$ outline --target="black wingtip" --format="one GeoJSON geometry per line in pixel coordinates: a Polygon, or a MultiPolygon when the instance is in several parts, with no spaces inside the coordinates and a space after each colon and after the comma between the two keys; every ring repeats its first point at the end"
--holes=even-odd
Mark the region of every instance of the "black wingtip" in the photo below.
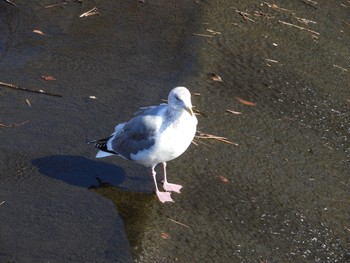
{"type": "Polygon", "coordinates": [[[113,136],[111,136],[103,139],[97,140],[93,140],[86,143],[90,144],[94,144],[92,145],[100,150],[107,152],[113,153],[115,153],[107,149],[107,144],[108,140],[113,136]]]}
{"type": "Polygon", "coordinates": [[[94,144],[98,141],[96,140],[92,140],[94,141],[88,141],[87,144],[94,144]]]}
{"type": "Polygon", "coordinates": [[[86,143],[88,144],[92,144],[94,147],[99,148],[105,146],[105,148],[108,140],[107,141],[101,140],[93,140],[86,143]]]}

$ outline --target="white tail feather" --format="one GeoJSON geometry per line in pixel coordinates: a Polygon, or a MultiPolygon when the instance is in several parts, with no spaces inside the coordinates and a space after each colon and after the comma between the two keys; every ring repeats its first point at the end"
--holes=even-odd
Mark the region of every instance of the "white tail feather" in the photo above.
{"type": "Polygon", "coordinates": [[[110,153],[99,150],[96,156],[96,158],[101,158],[113,155],[114,154],[110,153]]]}

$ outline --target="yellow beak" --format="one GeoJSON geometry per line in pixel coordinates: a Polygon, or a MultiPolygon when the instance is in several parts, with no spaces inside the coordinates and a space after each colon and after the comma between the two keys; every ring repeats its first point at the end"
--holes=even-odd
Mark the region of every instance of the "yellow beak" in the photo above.
{"type": "Polygon", "coordinates": [[[194,114],[192,108],[186,107],[183,108],[188,112],[189,112],[189,113],[192,117],[194,114]]]}

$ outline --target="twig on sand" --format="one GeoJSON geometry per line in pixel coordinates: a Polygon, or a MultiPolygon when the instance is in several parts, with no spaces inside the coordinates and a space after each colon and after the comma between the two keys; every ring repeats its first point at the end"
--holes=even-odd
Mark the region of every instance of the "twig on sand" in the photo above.
{"type": "Polygon", "coordinates": [[[6,201],[2,201],[0,204],[0,206],[4,204],[5,202],[6,201]]]}
{"type": "Polygon", "coordinates": [[[237,97],[235,97],[238,101],[239,102],[243,104],[244,105],[251,106],[255,106],[258,104],[255,102],[250,101],[237,97]]]}
{"type": "Polygon", "coordinates": [[[285,25],[297,28],[303,30],[305,30],[312,33],[316,35],[320,35],[320,33],[309,29],[304,27],[303,27],[293,24],[280,20],[279,21],[279,22],[285,25]]]}
{"type": "Polygon", "coordinates": [[[5,124],[0,123],[0,128],[4,128],[15,127],[23,125],[27,123],[29,121],[27,120],[25,121],[20,123],[7,125],[5,124]]]}
{"type": "Polygon", "coordinates": [[[209,78],[214,81],[221,82],[222,82],[222,78],[218,75],[214,73],[209,73],[207,74],[208,78],[209,78]]]}
{"type": "Polygon", "coordinates": [[[210,139],[215,140],[229,144],[233,145],[238,146],[238,143],[233,143],[235,142],[229,141],[226,137],[218,136],[214,135],[197,131],[197,135],[194,137],[197,139],[210,139]]]}
{"type": "Polygon", "coordinates": [[[56,7],[64,5],[65,5],[69,4],[67,2],[63,2],[61,3],[60,3],[48,5],[44,7],[45,9],[50,8],[56,7]]]}
{"type": "Polygon", "coordinates": [[[100,11],[96,8],[98,7],[95,7],[90,10],[80,15],[79,17],[86,17],[96,15],[100,15],[100,11]]]}
{"type": "Polygon", "coordinates": [[[302,0],[303,3],[315,9],[316,9],[318,8],[314,5],[317,5],[317,2],[316,1],[308,0],[302,0]]]}
{"type": "Polygon", "coordinates": [[[278,61],[277,60],[269,59],[266,58],[265,60],[268,62],[274,63],[278,63],[278,61]]]}
{"type": "Polygon", "coordinates": [[[226,109],[226,112],[236,115],[241,115],[242,113],[243,112],[233,111],[235,110],[226,109]]]}
{"type": "Polygon", "coordinates": [[[192,141],[192,143],[196,146],[198,146],[200,144],[210,147],[212,147],[212,145],[205,143],[202,141],[196,140],[195,137],[192,141]]]}
{"type": "Polygon", "coordinates": [[[260,11],[254,11],[254,15],[260,17],[266,18],[267,19],[271,19],[275,17],[276,16],[270,15],[272,14],[265,13],[259,10],[260,11]]]}
{"type": "Polygon", "coordinates": [[[195,114],[196,115],[200,115],[204,117],[208,117],[205,113],[194,107],[192,109],[195,114]]]}
{"type": "Polygon", "coordinates": [[[6,2],[16,7],[17,8],[19,7],[13,2],[9,0],[3,0],[6,2]]]}
{"type": "Polygon", "coordinates": [[[251,15],[247,13],[242,11],[236,10],[236,12],[240,15],[241,15],[244,20],[254,22],[255,24],[255,21],[249,17],[251,15]]]}
{"type": "Polygon", "coordinates": [[[299,17],[295,16],[293,16],[298,22],[303,23],[308,25],[309,23],[316,24],[317,24],[317,22],[304,18],[299,17]]]}
{"type": "Polygon", "coordinates": [[[208,28],[207,31],[212,34],[215,35],[221,35],[221,32],[212,30],[213,29],[208,28]]]}
{"type": "Polygon", "coordinates": [[[290,13],[294,14],[294,11],[288,9],[282,8],[275,4],[271,4],[267,2],[264,2],[264,4],[273,9],[286,12],[290,12],[290,13]]]}
{"type": "Polygon", "coordinates": [[[168,218],[169,220],[177,224],[188,228],[191,229],[189,226],[183,223],[182,223],[170,218],[168,218]]]}
{"type": "Polygon", "coordinates": [[[333,64],[333,66],[342,70],[343,71],[349,72],[348,71],[347,69],[335,64],[333,64]]]}
{"type": "Polygon", "coordinates": [[[36,90],[20,87],[9,83],[1,82],[0,81],[0,86],[1,86],[17,90],[25,91],[34,93],[38,93],[50,96],[60,97],[64,97],[62,95],[53,93],[46,92],[42,90],[36,90]]]}
{"type": "Polygon", "coordinates": [[[214,36],[212,35],[203,34],[197,33],[191,33],[195,36],[198,36],[211,38],[214,36]]]}
{"type": "Polygon", "coordinates": [[[347,22],[343,20],[342,21],[345,25],[350,26],[350,23],[347,22]]]}

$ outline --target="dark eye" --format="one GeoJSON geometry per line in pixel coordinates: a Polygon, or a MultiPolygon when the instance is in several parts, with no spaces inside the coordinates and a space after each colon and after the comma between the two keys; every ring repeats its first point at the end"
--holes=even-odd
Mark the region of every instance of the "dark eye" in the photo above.
{"type": "Polygon", "coordinates": [[[178,102],[180,100],[178,96],[175,97],[175,98],[178,102]]]}

